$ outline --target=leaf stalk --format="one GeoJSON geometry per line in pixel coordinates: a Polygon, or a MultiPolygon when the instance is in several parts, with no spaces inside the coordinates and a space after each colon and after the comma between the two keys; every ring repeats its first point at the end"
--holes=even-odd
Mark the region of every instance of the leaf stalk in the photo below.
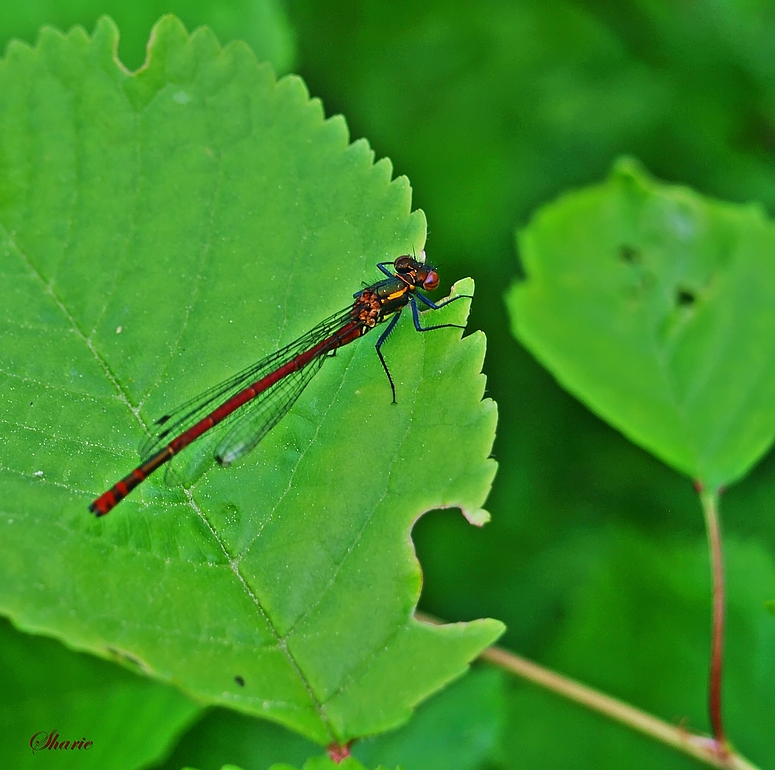
{"type": "Polygon", "coordinates": [[[698,482],[697,487],[704,515],[708,540],[712,579],[712,630],[708,703],[710,721],[718,752],[722,756],[730,751],[723,727],[722,712],[722,685],[723,647],[725,612],[725,589],[720,521],[718,510],[719,491],[704,489],[698,482]]]}
{"type": "MultiPolygon", "coordinates": [[[[724,743],[724,751],[720,752],[716,738],[694,733],[679,725],[673,725],[628,704],[533,662],[501,647],[493,646],[481,653],[480,658],[521,678],[610,718],[719,770],[760,770],[757,766],[732,750],[728,743],[724,743]]],[[[415,615],[418,620],[435,624],[443,622],[418,611],[415,615]]]]}

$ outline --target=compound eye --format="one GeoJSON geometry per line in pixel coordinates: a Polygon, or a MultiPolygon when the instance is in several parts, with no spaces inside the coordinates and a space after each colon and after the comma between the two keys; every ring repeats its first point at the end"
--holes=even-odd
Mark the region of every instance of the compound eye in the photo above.
{"type": "Polygon", "coordinates": [[[433,290],[437,288],[439,284],[439,277],[435,270],[429,270],[423,282],[423,287],[427,290],[433,290]]]}

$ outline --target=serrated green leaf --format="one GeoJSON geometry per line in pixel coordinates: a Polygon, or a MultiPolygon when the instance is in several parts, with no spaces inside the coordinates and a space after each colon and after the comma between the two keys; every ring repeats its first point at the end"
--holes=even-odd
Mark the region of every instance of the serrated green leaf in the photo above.
{"type": "Polygon", "coordinates": [[[714,488],[741,478],[771,445],[775,434],[775,260],[775,227],[757,206],[740,206],[707,199],[687,189],[655,182],[630,161],[621,161],[604,184],[568,195],[545,207],[519,236],[519,246],[528,279],[512,288],[508,296],[515,334],[569,391],[630,438],[678,470],[714,488]]]}
{"type": "Polygon", "coordinates": [[[47,23],[63,30],[79,24],[89,29],[93,27],[101,15],[110,15],[122,31],[118,52],[122,62],[132,71],[140,67],[144,63],[149,32],[159,16],[165,13],[175,13],[190,29],[206,24],[224,41],[236,39],[247,41],[260,60],[271,61],[276,71],[284,74],[290,70],[295,57],[295,40],[282,0],[138,0],[128,3],[117,0],[25,0],[25,3],[6,3],[0,6],[0,49],[4,49],[10,39],[17,38],[33,43],[40,27],[47,23]]]}
{"type": "MultiPolygon", "coordinates": [[[[365,141],[349,144],[343,119],[325,119],[297,77],[275,81],[242,44],[222,49],[206,28],[190,35],[170,16],[154,29],[147,66],[132,76],[115,60],[117,30],[102,19],[91,39],[77,28],[65,36],[45,29],[35,50],[13,43],[0,67],[0,303],[3,443],[0,458],[3,539],[0,554],[0,606],[23,628],[61,637],[80,649],[118,657],[203,699],[276,720],[323,744],[379,732],[407,720],[414,705],[454,677],[503,630],[488,619],[434,628],[413,620],[422,577],[408,533],[417,516],[434,507],[459,507],[474,524],[487,519],[482,507],[496,466],[489,458],[496,416],[494,403],[482,399],[484,338],[450,329],[418,335],[404,318],[384,349],[397,387],[399,404],[391,407],[389,386],[369,341],[347,347],[326,365],[288,417],[240,467],[209,471],[192,489],[170,488],[154,476],[103,521],[85,514],[89,500],[132,468],[146,423],[298,335],[345,304],[363,280],[375,280],[374,263],[423,248],[424,217],[411,211],[407,180],[392,181],[389,162],[376,163],[365,141]]],[[[462,323],[466,302],[435,313],[434,320],[462,323]]],[[[467,280],[456,291],[472,293],[467,280]]]]}
{"type": "Polygon", "coordinates": [[[0,619],[0,724],[0,751],[3,766],[17,770],[41,767],[92,770],[131,770],[159,760],[201,709],[177,691],[90,656],[72,652],[53,640],[27,635],[13,629],[8,620],[0,619]],[[91,741],[89,748],[70,749],[71,743],[91,741]],[[53,747],[67,742],[65,750],[53,747]]]}

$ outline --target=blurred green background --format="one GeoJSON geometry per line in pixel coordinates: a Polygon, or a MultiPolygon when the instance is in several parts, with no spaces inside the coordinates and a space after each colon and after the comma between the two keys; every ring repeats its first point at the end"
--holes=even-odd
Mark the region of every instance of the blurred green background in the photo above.
{"type": "MultiPolygon", "coordinates": [[[[500,419],[494,454],[501,466],[488,505],[494,520],[481,531],[473,530],[455,510],[424,516],[413,532],[425,577],[421,609],[450,621],[491,615],[509,626],[502,645],[606,690],[675,723],[706,731],[705,696],[709,633],[709,580],[701,511],[690,483],[633,445],[561,390],[510,335],[502,293],[521,274],[513,236],[537,208],[566,189],[598,182],[621,153],[636,155],[655,175],[731,201],[759,200],[772,214],[775,203],[775,3],[749,0],[621,0],[525,0],[357,2],[353,0],[210,0],[120,3],[115,0],[30,0],[0,9],[0,43],[15,37],[34,43],[39,25],[84,25],[90,32],[100,14],[111,14],[123,32],[119,55],[130,69],[140,67],[151,26],[162,13],[175,12],[189,28],[210,24],[223,42],[242,37],[280,73],[298,72],[330,114],[344,113],[353,138],[366,137],[379,157],[386,156],[413,183],[415,207],[425,210],[429,224],[428,252],[447,284],[471,274],[478,284],[470,328],[486,331],[488,394],[499,403],[500,419]]],[[[449,693],[468,705],[471,724],[487,723],[475,749],[453,763],[442,753],[419,760],[416,746],[432,744],[433,718],[418,715],[417,738],[364,746],[362,758],[413,767],[530,768],[694,767],[694,762],[530,686],[488,675],[481,698],[449,693]]],[[[775,763],[775,619],[764,611],[763,600],[775,597],[775,526],[773,519],[775,455],[771,452],[749,477],[728,491],[721,503],[728,548],[730,595],[726,712],[729,733],[740,750],[763,767],[775,763]]],[[[166,768],[190,763],[204,770],[230,760],[260,769],[270,760],[302,761],[307,748],[299,738],[217,711],[188,731],[166,768]]]]}

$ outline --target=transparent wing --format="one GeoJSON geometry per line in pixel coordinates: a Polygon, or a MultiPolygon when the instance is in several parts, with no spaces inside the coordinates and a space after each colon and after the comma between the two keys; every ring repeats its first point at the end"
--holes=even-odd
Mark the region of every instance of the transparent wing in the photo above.
{"type": "Polygon", "coordinates": [[[198,481],[206,471],[212,467],[214,448],[218,441],[220,431],[215,431],[213,435],[207,434],[190,446],[183,452],[172,457],[166,466],[164,477],[165,484],[170,487],[180,486],[189,487],[198,481]]]}
{"type": "Polygon", "coordinates": [[[267,435],[290,409],[322,365],[327,356],[320,356],[301,369],[289,375],[254,399],[220,442],[215,451],[215,458],[221,465],[226,466],[247,454],[267,435]]]}
{"type": "MultiPolygon", "coordinates": [[[[342,327],[351,320],[351,307],[347,307],[319,323],[308,332],[283,348],[273,353],[211,388],[163,416],[153,424],[151,437],[143,443],[140,452],[142,459],[150,457],[170,442],[206,417],[216,408],[247,387],[253,384],[305,351],[313,347],[342,327]]],[[[224,420],[221,425],[232,423],[242,415],[252,400],[224,420]]],[[[318,369],[313,362],[300,371],[305,371],[312,366],[315,373],[318,369]]],[[[282,381],[265,392],[270,393],[282,381]]],[[[263,401],[262,394],[253,400],[263,401]]],[[[297,379],[291,374],[291,379],[297,379]]]]}
{"type": "Polygon", "coordinates": [[[165,473],[165,483],[169,486],[191,486],[212,466],[214,458],[225,467],[252,451],[289,410],[319,369],[327,356],[323,355],[315,359],[303,368],[292,373],[269,388],[236,412],[212,431],[207,433],[179,454],[175,455],[168,464],[165,473]]]}

